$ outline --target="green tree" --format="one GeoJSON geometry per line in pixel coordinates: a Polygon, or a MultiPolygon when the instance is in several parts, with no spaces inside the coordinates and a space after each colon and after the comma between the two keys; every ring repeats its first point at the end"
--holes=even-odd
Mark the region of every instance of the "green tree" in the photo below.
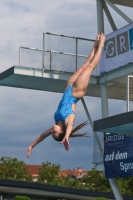
{"type": "Polygon", "coordinates": [[[30,200],[30,198],[26,196],[15,196],[14,200],[30,200]]]}
{"type": "Polygon", "coordinates": [[[60,167],[60,166],[58,163],[57,165],[47,161],[45,164],[43,161],[41,168],[40,166],[39,171],[38,176],[39,174],[38,182],[43,183],[49,184],[52,185],[56,185],[61,186],[62,181],[59,175],[60,167]]]}
{"type": "Polygon", "coordinates": [[[52,164],[52,163],[47,161],[46,163],[43,162],[41,167],[39,169],[39,175],[38,182],[40,183],[44,183],[52,185],[60,186],[64,187],[73,188],[82,189],[82,185],[78,179],[75,179],[71,180],[70,178],[66,177],[65,177],[59,173],[61,168],[59,164],[55,165],[57,164],[52,164]]]}
{"type": "Polygon", "coordinates": [[[125,195],[132,196],[133,194],[133,177],[130,177],[126,178],[118,178],[117,181],[118,184],[121,192],[124,196],[125,195]]]}
{"type": "Polygon", "coordinates": [[[75,178],[76,179],[71,179],[67,177],[63,177],[63,175],[61,179],[62,179],[62,185],[63,187],[72,188],[79,189],[83,189],[83,187],[82,183],[79,179],[75,178]]]}
{"type": "Polygon", "coordinates": [[[112,190],[110,186],[109,182],[105,177],[103,173],[99,172],[98,172],[93,169],[94,170],[89,171],[87,176],[84,176],[81,180],[82,183],[84,183],[84,189],[93,190],[91,191],[107,192],[112,192],[112,190]]]}
{"type": "Polygon", "coordinates": [[[17,158],[5,157],[1,157],[0,160],[0,178],[3,179],[10,179],[30,181],[32,180],[32,177],[30,173],[28,168],[23,161],[19,161],[17,158]]]}

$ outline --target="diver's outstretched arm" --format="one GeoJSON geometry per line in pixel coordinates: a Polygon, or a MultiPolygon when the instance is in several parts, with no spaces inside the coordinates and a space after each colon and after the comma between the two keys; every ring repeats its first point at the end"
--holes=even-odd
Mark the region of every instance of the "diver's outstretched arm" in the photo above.
{"type": "Polygon", "coordinates": [[[67,118],[71,119],[69,120],[68,121],[66,131],[65,137],[63,139],[60,143],[60,144],[64,144],[64,146],[67,152],[69,150],[70,146],[69,140],[68,140],[70,135],[71,135],[74,123],[74,119],[73,121],[71,116],[67,118]]]}
{"type": "Polygon", "coordinates": [[[27,153],[27,157],[29,157],[33,147],[34,147],[39,143],[44,140],[44,139],[52,134],[51,129],[51,128],[47,130],[37,137],[29,147],[28,146],[27,153]]]}

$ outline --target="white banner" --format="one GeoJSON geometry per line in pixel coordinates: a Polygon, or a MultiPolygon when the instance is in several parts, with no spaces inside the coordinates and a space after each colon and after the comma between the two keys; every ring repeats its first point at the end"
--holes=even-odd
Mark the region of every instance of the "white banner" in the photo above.
{"type": "Polygon", "coordinates": [[[110,71],[114,69],[118,68],[127,64],[133,62],[133,23],[132,23],[118,30],[107,35],[106,34],[106,39],[100,62],[100,71],[101,73],[110,71]]]}

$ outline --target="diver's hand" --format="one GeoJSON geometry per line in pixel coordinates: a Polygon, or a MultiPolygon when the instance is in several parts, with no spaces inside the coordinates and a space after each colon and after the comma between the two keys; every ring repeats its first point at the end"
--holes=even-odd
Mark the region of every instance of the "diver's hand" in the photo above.
{"type": "Polygon", "coordinates": [[[32,147],[30,145],[27,150],[27,156],[29,159],[32,149],[32,147]]]}
{"type": "Polygon", "coordinates": [[[65,136],[61,142],[60,143],[60,144],[64,144],[64,146],[67,152],[70,148],[70,144],[68,139],[69,138],[65,136]]]}

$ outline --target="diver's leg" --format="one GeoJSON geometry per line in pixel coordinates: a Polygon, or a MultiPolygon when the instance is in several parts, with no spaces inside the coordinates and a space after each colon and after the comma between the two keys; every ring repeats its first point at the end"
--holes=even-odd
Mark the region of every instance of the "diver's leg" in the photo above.
{"type": "Polygon", "coordinates": [[[99,40],[99,44],[97,50],[89,64],[85,67],[77,78],[74,83],[73,90],[73,95],[78,98],[82,98],[84,95],[87,89],[91,74],[94,69],[95,69],[99,62],[101,57],[102,50],[104,45],[105,37],[103,33],[100,33],[99,40]]]}
{"type": "Polygon", "coordinates": [[[71,83],[72,85],[81,73],[86,67],[90,62],[95,54],[97,50],[99,42],[99,33],[98,36],[96,38],[95,42],[91,51],[91,52],[83,65],[79,68],[77,70],[68,80],[66,86],[67,88],[71,83]]]}

